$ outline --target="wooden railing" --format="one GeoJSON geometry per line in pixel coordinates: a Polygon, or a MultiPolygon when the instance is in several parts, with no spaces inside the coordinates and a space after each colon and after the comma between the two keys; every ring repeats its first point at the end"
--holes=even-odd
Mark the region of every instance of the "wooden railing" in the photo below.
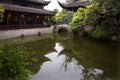
{"type": "Polygon", "coordinates": [[[25,25],[0,25],[0,30],[13,30],[20,29],[24,29],[37,28],[43,28],[50,27],[52,25],[48,25],[38,24],[29,24],[25,25]]]}

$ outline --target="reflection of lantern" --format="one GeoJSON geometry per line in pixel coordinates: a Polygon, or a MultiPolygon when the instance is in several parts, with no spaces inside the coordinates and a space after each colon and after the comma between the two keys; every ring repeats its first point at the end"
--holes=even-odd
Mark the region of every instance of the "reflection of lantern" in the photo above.
{"type": "Polygon", "coordinates": [[[36,19],[39,19],[40,17],[41,16],[36,16],[36,19]]]}
{"type": "Polygon", "coordinates": [[[26,17],[23,15],[21,15],[21,18],[24,19],[26,17]]]}
{"type": "Polygon", "coordinates": [[[8,19],[9,18],[13,15],[9,13],[10,14],[7,14],[8,19]]]}

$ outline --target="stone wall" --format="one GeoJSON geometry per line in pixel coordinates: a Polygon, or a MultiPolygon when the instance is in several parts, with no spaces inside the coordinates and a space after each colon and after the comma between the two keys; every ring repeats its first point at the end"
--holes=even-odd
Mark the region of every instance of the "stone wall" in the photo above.
{"type": "Polygon", "coordinates": [[[42,34],[46,34],[53,33],[53,27],[52,26],[50,27],[44,28],[40,28],[26,29],[12,30],[4,30],[0,31],[0,39],[12,38],[16,37],[25,36],[31,35],[42,34]]]}

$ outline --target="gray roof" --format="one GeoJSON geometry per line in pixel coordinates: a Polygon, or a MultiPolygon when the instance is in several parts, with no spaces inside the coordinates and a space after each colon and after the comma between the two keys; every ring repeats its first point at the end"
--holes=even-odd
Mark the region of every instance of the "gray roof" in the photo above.
{"type": "Polygon", "coordinates": [[[64,8],[69,8],[80,7],[84,7],[88,5],[89,5],[89,1],[87,0],[77,0],[75,1],[76,0],[66,3],[62,3],[58,1],[59,5],[64,8]]]}
{"type": "Polygon", "coordinates": [[[10,11],[21,12],[29,13],[42,14],[49,15],[53,15],[56,14],[51,11],[46,10],[44,9],[40,9],[28,7],[26,7],[15,5],[9,4],[1,3],[5,9],[6,10],[10,11]]]}
{"type": "Polygon", "coordinates": [[[25,0],[30,2],[37,3],[47,5],[52,1],[50,1],[38,0],[25,0]]]}

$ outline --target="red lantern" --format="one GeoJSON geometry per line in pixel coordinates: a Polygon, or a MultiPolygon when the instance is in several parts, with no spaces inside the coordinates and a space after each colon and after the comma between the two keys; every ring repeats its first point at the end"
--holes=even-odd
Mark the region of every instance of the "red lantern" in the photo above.
{"type": "Polygon", "coordinates": [[[36,19],[39,19],[40,17],[41,16],[36,16],[36,19]]]}
{"type": "Polygon", "coordinates": [[[10,14],[7,14],[8,19],[9,18],[13,15],[9,13],[10,14]]]}
{"type": "Polygon", "coordinates": [[[24,19],[26,17],[23,15],[21,15],[21,18],[24,19]]]}
{"type": "Polygon", "coordinates": [[[44,19],[48,18],[46,17],[48,16],[44,16],[44,19]]]}

